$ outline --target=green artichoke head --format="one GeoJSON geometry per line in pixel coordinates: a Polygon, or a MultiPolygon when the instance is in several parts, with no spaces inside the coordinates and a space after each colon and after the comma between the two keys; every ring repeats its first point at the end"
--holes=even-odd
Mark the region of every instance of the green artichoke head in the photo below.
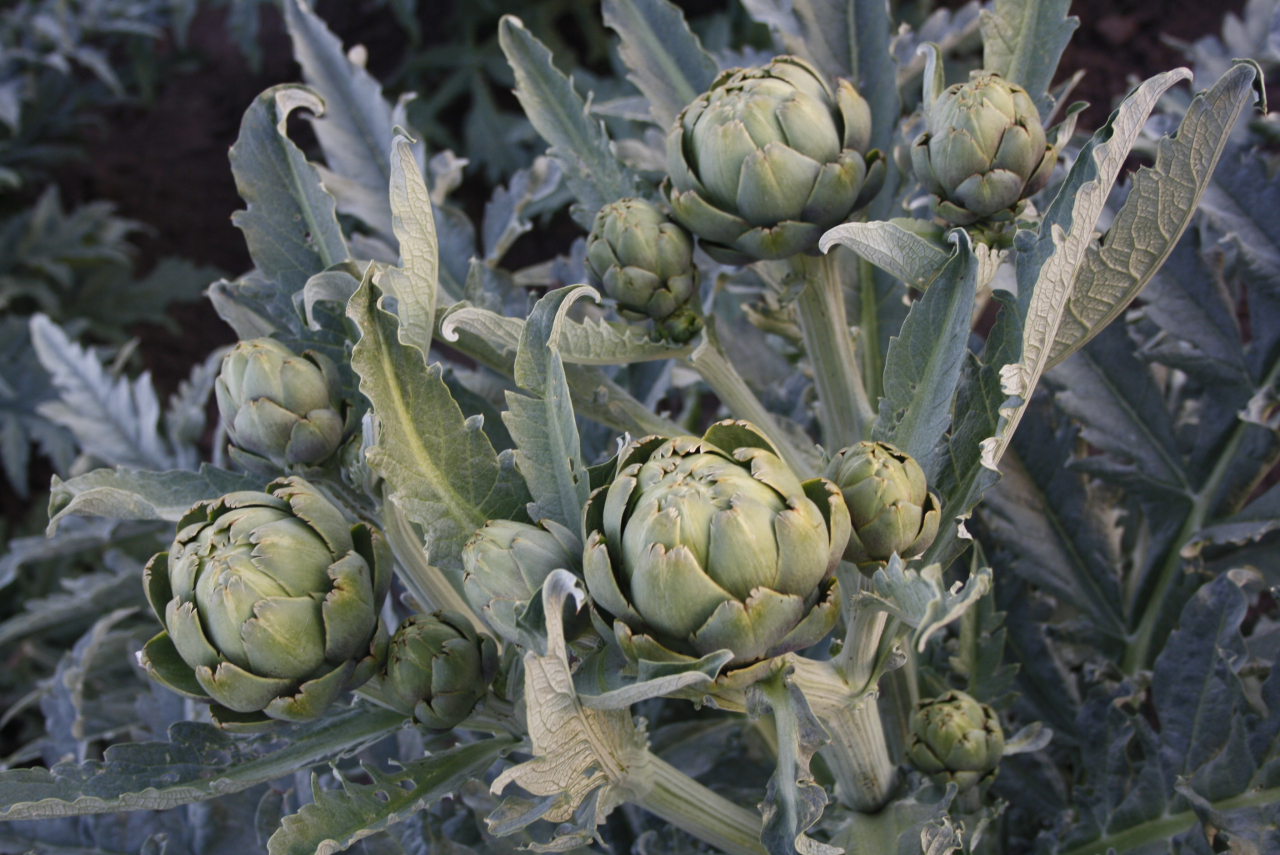
{"type": "Polygon", "coordinates": [[[654,319],[660,333],[687,332],[686,340],[700,329],[701,322],[688,307],[689,300],[698,292],[699,272],[693,261],[693,243],[689,233],[644,199],[626,198],[605,206],[598,213],[587,241],[587,266],[596,282],[617,302],[619,313],[632,320],[654,319]]]}
{"type": "Polygon", "coordinates": [[[913,765],[942,785],[954,781],[962,794],[976,787],[982,795],[995,778],[1004,749],[1004,735],[997,715],[991,707],[958,690],[951,690],[938,697],[920,701],[911,719],[907,753],[913,765]]]}
{"type": "Polygon", "coordinates": [[[300,357],[274,339],[262,338],[240,342],[224,357],[215,390],[219,410],[232,443],[234,457],[252,470],[261,472],[263,459],[281,470],[293,465],[311,466],[326,460],[339,448],[345,432],[345,409],[338,372],[332,361],[320,353],[309,351],[300,357]]]}
{"type": "Polygon", "coordinates": [[[839,451],[829,464],[827,475],[841,491],[850,515],[852,530],[844,555],[845,560],[866,567],[887,561],[895,553],[904,559],[917,557],[931,545],[937,534],[940,520],[940,502],[928,489],[924,472],[914,459],[887,443],[865,441],[839,451]]]}
{"type": "Polygon", "coordinates": [[[1057,151],[1049,144],[1035,104],[1025,90],[992,72],[974,72],[969,82],[948,87],[927,110],[926,129],[912,144],[912,166],[917,178],[929,192],[932,213],[954,226],[970,226],[982,221],[1012,221],[1022,208],[1022,201],[1046,187],[1057,159],[1057,151]]]}
{"type": "Polygon", "coordinates": [[[352,526],[332,503],[307,482],[293,476],[271,483],[264,492],[238,492],[195,505],[180,521],[170,552],[156,554],[144,569],[144,586],[153,609],[166,628],[145,646],[142,660],[150,676],[181,694],[215,704],[214,717],[226,727],[249,729],[269,724],[269,720],[302,721],[318,717],[343,690],[357,687],[375,674],[385,655],[388,634],[379,614],[391,582],[391,558],[380,533],[362,523],[352,526]]]}
{"type": "Polygon", "coordinates": [[[879,150],[868,151],[872,116],[868,104],[847,80],[838,80],[833,88],[816,68],[798,57],[782,56],[759,68],[728,70],[681,112],[669,134],[667,150],[669,178],[663,186],[675,219],[700,238],[702,247],[714,258],[727,264],[743,264],[758,259],[779,259],[812,249],[824,232],[870,202],[882,187],[886,165],[879,150]]]}
{"type": "Polygon", "coordinates": [[[508,520],[491,520],[482,527],[463,548],[462,558],[465,571],[463,586],[467,598],[489,627],[505,640],[519,644],[520,635],[517,626],[518,606],[531,600],[540,589],[547,576],[555,569],[567,569],[581,577],[581,541],[572,531],[550,520],[545,520],[537,526],[508,520]]]}
{"type": "Polygon", "coordinates": [[[838,489],[824,478],[801,483],[758,430],[746,422],[725,421],[713,426],[704,437],[650,438],[634,442],[619,455],[615,479],[593,493],[585,511],[588,538],[583,561],[587,587],[596,605],[614,618],[614,635],[630,660],[685,661],[725,649],[734,653],[729,668],[738,668],[815,644],[829,631],[837,615],[832,575],[849,533],[848,515],[838,489]]]}
{"type": "Polygon", "coordinates": [[[498,655],[493,639],[477,633],[466,618],[454,612],[440,611],[427,615],[413,615],[401,623],[390,642],[382,684],[386,698],[430,728],[441,730],[451,729],[467,718],[479,700],[483,698],[497,671],[498,655]]]}

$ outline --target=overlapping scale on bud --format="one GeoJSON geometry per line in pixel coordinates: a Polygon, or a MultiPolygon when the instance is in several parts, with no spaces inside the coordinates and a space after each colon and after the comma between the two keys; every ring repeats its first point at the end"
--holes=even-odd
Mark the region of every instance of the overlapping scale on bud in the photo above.
{"type": "Polygon", "coordinates": [[[195,505],[180,521],[170,552],[156,554],[144,569],[144,584],[150,604],[166,629],[145,646],[142,660],[150,676],[181,694],[214,703],[214,719],[230,729],[250,729],[269,724],[269,720],[302,721],[320,716],[342,691],[359,686],[376,674],[386,654],[387,631],[378,615],[391,583],[392,559],[380,533],[365,524],[351,525],[337,508],[311,484],[297,477],[275,481],[263,492],[238,492],[195,505]]]}
{"type": "Polygon", "coordinates": [[[598,213],[587,241],[586,263],[597,284],[617,302],[619,313],[631,320],[652,319],[659,334],[675,341],[688,341],[701,327],[701,322],[688,303],[698,294],[699,272],[693,261],[693,240],[687,232],[645,199],[626,198],[605,206],[598,213]]]}
{"type": "Polygon", "coordinates": [[[449,611],[439,611],[426,615],[414,615],[403,621],[390,641],[385,671],[380,680],[385,699],[431,729],[450,730],[465,720],[483,697],[497,672],[498,654],[493,638],[477,633],[465,616],[449,611]]]}
{"type": "Polygon", "coordinates": [[[817,69],[800,58],[781,55],[763,67],[724,71],[709,90],[682,110],[669,134],[667,149],[669,177],[663,186],[675,219],[700,238],[702,247],[714,258],[726,264],[744,264],[757,259],[782,259],[813,248],[822,234],[871,201],[883,184],[886,165],[881,151],[869,149],[872,117],[868,104],[847,80],[837,80],[834,89],[817,69]]]}
{"type": "Polygon", "coordinates": [[[254,471],[264,471],[262,460],[281,470],[294,465],[314,466],[328,459],[339,447],[344,436],[346,405],[342,399],[338,370],[324,354],[309,351],[300,357],[275,339],[261,338],[239,342],[224,358],[215,389],[219,410],[234,448],[231,455],[254,471]]]}
{"type": "Polygon", "coordinates": [[[612,617],[615,637],[631,660],[686,662],[726,648],[734,654],[727,667],[737,670],[816,643],[831,629],[838,612],[832,575],[848,536],[848,516],[838,489],[824,478],[801,483],[762,434],[747,422],[725,421],[711,427],[704,437],[650,438],[634,442],[619,455],[617,474],[609,485],[594,492],[584,513],[589,534],[583,561],[586,581],[594,603],[612,617]]]}
{"type": "Polygon", "coordinates": [[[914,174],[930,194],[931,209],[935,215],[954,226],[971,226],[981,221],[1010,222],[1021,212],[1024,200],[1043,189],[1048,184],[1058,153],[1048,141],[1036,107],[1026,90],[992,72],[974,72],[969,82],[948,87],[926,111],[926,129],[913,143],[911,153],[914,174]]]}
{"type": "Polygon", "coordinates": [[[538,526],[507,520],[490,520],[463,547],[462,556],[464,569],[463,588],[470,603],[480,614],[486,624],[505,640],[520,644],[520,634],[517,626],[518,606],[529,602],[541,588],[544,581],[553,570],[566,569],[580,576],[582,545],[577,535],[555,521],[545,520],[538,526]]]}
{"type": "Polygon", "coordinates": [[[964,692],[951,690],[938,697],[920,701],[911,719],[907,745],[907,754],[912,764],[939,784],[956,783],[961,795],[975,790],[978,796],[983,796],[996,776],[1004,750],[1004,734],[997,715],[990,706],[980,703],[964,692]]]}
{"type": "Polygon", "coordinates": [[[826,475],[841,491],[850,515],[852,530],[844,555],[844,559],[868,569],[896,554],[905,559],[917,557],[931,545],[937,534],[940,520],[940,502],[929,490],[923,470],[913,458],[887,443],[865,441],[841,450],[831,459],[826,475]]]}

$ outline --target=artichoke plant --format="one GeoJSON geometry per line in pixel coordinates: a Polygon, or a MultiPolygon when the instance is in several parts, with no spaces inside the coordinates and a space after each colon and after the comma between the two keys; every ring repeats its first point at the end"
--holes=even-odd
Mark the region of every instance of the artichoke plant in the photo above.
{"type": "Polygon", "coordinates": [[[252,729],[276,720],[301,721],[319,716],[343,691],[364,683],[376,673],[385,656],[388,631],[378,615],[391,583],[391,558],[380,533],[365,524],[350,525],[337,508],[308,482],[293,476],[273,482],[262,492],[241,491],[196,504],[179,522],[171,550],[154,555],[143,572],[148,600],[165,629],[146,645],[141,661],[152,678],[185,696],[214,703],[214,719],[230,728],[252,729]]]}
{"type": "Polygon", "coordinates": [[[938,697],[920,701],[911,719],[907,745],[907,753],[913,765],[942,785],[951,782],[956,783],[961,794],[976,789],[979,798],[985,794],[996,775],[1004,749],[1004,736],[997,714],[990,706],[980,703],[964,692],[951,690],[938,697]]]}
{"type": "Polygon", "coordinates": [[[451,611],[438,611],[428,615],[414,614],[401,624],[390,641],[384,676],[380,677],[384,698],[431,729],[448,730],[465,720],[486,692],[497,671],[498,658],[496,645],[491,638],[477,633],[465,617],[451,611]]]}
{"type": "Polygon", "coordinates": [[[656,661],[683,661],[726,649],[734,653],[728,667],[738,668],[812,645],[828,633],[838,613],[832,576],[849,534],[848,514],[838,488],[823,478],[801,483],[755,426],[727,420],[711,427],[704,437],[648,438],[631,443],[619,456],[613,482],[593,492],[585,511],[588,535],[583,562],[588,590],[597,605],[614,618],[614,635],[629,658],[656,661]]]}
{"type": "Polygon", "coordinates": [[[744,264],[757,259],[781,259],[812,249],[822,233],[870,202],[882,187],[886,167],[881,151],[869,150],[872,118],[868,104],[847,80],[837,80],[834,90],[815,67],[796,57],[781,56],[761,68],[725,70],[706,92],[682,110],[669,134],[667,149],[669,177],[663,187],[675,219],[700,238],[702,247],[715,259],[728,264],[744,264]]]}
{"type": "Polygon", "coordinates": [[[338,371],[330,359],[312,350],[299,357],[277,340],[261,338],[239,342],[224,358],[215,389],[219,410],[233,446],[232,457],[253,471],[268,471],[296,465],[311,466],[323,462],[339,448],[345,432],[345,410],[338,371]]]}
{"type": "Polygon", "coordinates": [[[931,210],[938,217],[954,226],[970,226],[984,220],[995,222],[1011,221],[1022,210],[1022,201],[1046,187],[1058,156],[1054,147],[1049,144],[1035,104],[1025,89],[991,72],[975,72],[967,83],[950,86],[927,109],[926,130],[917,137],[911,148],[913,170],[930,195],[931,210]]]}
{"type": "Polygon", "coordinates": [[[475,534],[462,550],[464,570],[463,587],[468,600],[491,628],[506,641],[519,642],[517,606],[528,602],[540,589],[547,576],[555,569],[568,569],[581,576],[581,541],[572,531],[550,520],[544,520],[538,526],[507,520],[491,520],[475,534]]]}
{"type": "Polygon", "coordinates": [[[828,465],[827,476],[841,491],[850,515],[852,532],[844,552],[844,559],[865,568],[887,560],[895,553],[904,559],[917,557],[932,544],[938,532],[940,517],[940,502],[929,490],[924,472],[914,459],[888,443],[865,441],[839,451],[828,465]]]}
{"type": "Polygon", "coordinates": [[[687,305],[698,289],[699,273],[693,261],[693,243],[689,234],[645,199],[626,198],[605,206],[598,213],[587,241],[586,264],[596,282],[617,302],[619,313],[631,320],[653,319],[660,335],[676,341],[686,341],[701,328],[701,321],[687,305]]]}

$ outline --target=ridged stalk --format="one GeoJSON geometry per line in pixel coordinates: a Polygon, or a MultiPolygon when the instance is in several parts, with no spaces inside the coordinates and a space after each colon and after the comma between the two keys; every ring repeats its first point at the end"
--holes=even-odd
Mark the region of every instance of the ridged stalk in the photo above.
{"type": "Polygon", "coordinates": [[[718,795],[653,754],[646,752],[644,759],[628,769],[626,786],[629,796],[629,801],[701,840],[731,855],[767,855],[760,841],[761,819],[759,813],[740,806],[718,795]]]}

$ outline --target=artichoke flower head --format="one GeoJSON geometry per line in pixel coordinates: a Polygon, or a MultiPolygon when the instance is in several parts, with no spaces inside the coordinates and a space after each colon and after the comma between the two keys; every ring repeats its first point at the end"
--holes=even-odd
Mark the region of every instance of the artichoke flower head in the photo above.
{"type": "Polygon", "coordinates": [[[1004,735],[998,716],[991,707],[958,690],[951,690],[938,697],[919,701],[911,720],[906,751],[913,765],[941,785],[951,782],[956,783],[961,795],[975,789],[981,797],[995,778],[1004,750],[1004,735]]]}
{"type": "Polygon", "coordinates": [[[403,621],[391,639],[384,673],[380,678],[384,696],[397,708],[413,715],[428,728],[447,731],[464,721],[485,694],[498,669],[498,652],[493,639],[476,632],[467,618],[454,612],[440,611],[428,615],[416,614],[403,621]]]}
{"type": "Polygon", "coordinates": [[[620,454],[614,479],[593,493],[584,512],[588,537],[583,563],[587,587],[596,606],[612,617],[614,637],[630,661],[687,662],[724,649],[732,652],[729,669],[742,669],[815,644],[831,630],[838,613],[833,574],[849,534],[848,515],[838,489],[823,478],[801,483],[759,431],[746,422],[725,421],[711,427],[704,437],[650,438],[635,441],[620,454]]]}
{"type": "Polygon", "coordinates": [[[928,489],[925,474],[916,460],[888,443],[865,441],[836,452],[829,465],[827,475],[842,492],[851,517],[852,533],[843,557],[869,574],[895,554],[904,559],[915,558],[925,551],[937,536],[941,514],[941,503],[928,489]]]}
{"type": "Polygon", "coordinates": [[[662,185],[675,220],[699,237],[704,251],[724,264],[745,264],[758,259],[781,259],[812,249],[824,232],[870,202],[882,187],[886,165],[880,151],[870,150],[871,114],[867,103],[847,80],[837,80],[834,88],[815,67],[796,57],[780,56],[761,68],[729,69],[679,114],[669,135],[667,149],[669,179],[662,185]]]}

